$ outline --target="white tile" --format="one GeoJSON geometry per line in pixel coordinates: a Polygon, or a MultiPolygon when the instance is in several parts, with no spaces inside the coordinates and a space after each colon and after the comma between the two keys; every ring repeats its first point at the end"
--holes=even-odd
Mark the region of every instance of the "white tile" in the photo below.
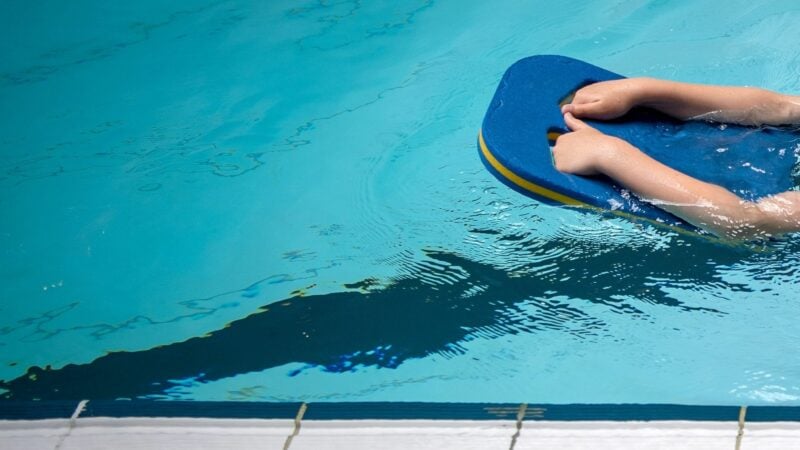
{"type": "Polygon", "coordinates": [[[741,450],[789,450],[800,449],[800,424],[793,422],[783,422],[761,423],[752,422],[746,424],[743,437],[741,450]]]}
{"type": "Polygon", "coordinates": [[[0,449],[7,450],[29,450],[46,449],[51,450],[55,448],[62,436],[67,433],[69,425],[69,420],[65,419],[50,419],[46,420],[26,421],[0,421],[0,449]]]}
{"type": "MultiPolygon", "coordinates": [[[[173,419],[162,418],[139,419],[81,418],[70,431],[68,420],[0,421],[0,450],[53,449],[69,430],[69,434],[63,441],[61,449],[145,449],[158,448],[181,449],[281,449],[294,428],[292,420],[173,419]]],[[[407,421],[304,421],[299,435],[293,439],[291,450],[328,449],[444,449],[507,450],[516,430],[514,421],[407,421]]],[[[515,446],[515,450],[565,449],[677,449],[730,450],[734,448],[737,430],[736,422],[564,422],[526,421],[515,446]]],[[[800,450],[800,423],[751,423],[746,427],[742,445],[743,450],[763,449],[800,450]]]]}
{"type": "Polygon", "coordinates": [[[582,450],[607,448],[612,449],[643,449],[730,450],[734,448],[738,425],[734,422],[685,422],[681,421],[645,422],[552,422],[543,421],[539,422],[525,422],[514,450],[540,450],[545,449],[582,450]]]}
{"type": "Polygon", "coordinates": [[[157,418],[137,419],[90,418],[79,419],[61,448],[65,450],[120,449],[152,449],[156,448],[177,449],[281,449],[287,437],[293,431],[294,425],[292,420],[185,419],[157,418]]]}
{"type": "Polygon", "coordinates": [[[511,441],[511,437],[515,431],[515,423],[511,421],[424,421],[405,420],[401,421],[303,421],[300,433],[292,442],[290,450],[344,449],[348,450],[401,449],[425,449],[508,450],[511,441]]]}

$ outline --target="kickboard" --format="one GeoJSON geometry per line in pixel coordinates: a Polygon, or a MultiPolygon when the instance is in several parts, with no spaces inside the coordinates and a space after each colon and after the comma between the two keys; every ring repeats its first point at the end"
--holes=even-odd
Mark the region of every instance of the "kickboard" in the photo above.
{"type": "MultiPolygon", "coordinates": [[[[581,61],[563,56],[544,55],[525,58],[512,65],[505,73],[486,113],[478,139],[478,148],[482,160],[491,173],[513,189],[545,203],[598,208],[623,216],[633,216],[697,232],[695,227],[651,204],[641,200],[606,177],[586,177],[560,173],[553,165],[551,148],[553,137],[566,129],[559,104],[581,87],[596,82],[625,77],[581,61]]],[[[795,185],[794,170],[800,156],[800,131],[786,127],[749,127],[701,121],[680,121],[652,110],[636,108],[622,117],[612,121],[585,121],[605,133],[622,138],[657,160],[698,179],[720,185],[747,200],[753,200],[792,189],[795,185]]]]}

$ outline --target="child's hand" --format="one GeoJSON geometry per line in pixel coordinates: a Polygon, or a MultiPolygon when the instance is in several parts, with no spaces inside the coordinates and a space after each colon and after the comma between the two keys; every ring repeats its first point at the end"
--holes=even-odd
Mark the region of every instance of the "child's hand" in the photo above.
{"type": "Polygon", "coordinates": [[[565,113],[564,118],[566,123],[572,131],[559,136],[552,151],[556,169],[562,172],[579,175],[593,175],[604,173],[604,164],[618,160],[624,146],[630,146],[626,142],[618,138],[606,135],[574,117],[571,113],[565,113]]]}
{"type": "Polygon", "coordinates": [[[562,107],[562,113],[571,113],[577,117],[605,120],[612,119],[622,116],[639,103],[642,92],[642,79],[623,79],[596,83],[583,87],[576,92],[571,103],[562,107]]]}

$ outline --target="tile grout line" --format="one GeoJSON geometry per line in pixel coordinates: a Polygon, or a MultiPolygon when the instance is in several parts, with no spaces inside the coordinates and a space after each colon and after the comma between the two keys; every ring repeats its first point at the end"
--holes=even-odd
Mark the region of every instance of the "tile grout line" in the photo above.
{"type": "Polygon", "coordinates": [[[741,446],[741,443],[743,439],[744,432],[744,428],[746,417],[747,406],[741,406],[740,409],[738,421],[738,430],[736,438],[735,450],[740,450],[741,446]]]}
{"type": "Polygon", "coordinates": [[[522,403],[519,407],[516,418],[516,432],[512,435],[512,439],[510,445],[509,450],[513,450],[520,435],[523,422],[527,408],[527,403],[522,403]]]}
{"type": "Polygon", "coordinates": [[[301,422],[306,411],[308,406],[304,401],[300,406],[298,410],[297,414],[294,420],[294,428],[292,434],[288,435],[285,441],[283,446],[283,450],[289,450],[291,444],[294,437],[295,437],[299,434],[301,426],[301,422]]]}
{"type": "Polygon", "coordinates": [[[68,428],[64,434],[60,438],[54,449],[59,450],[68,436],[70,435],[75,426],[77,420],[80,415],[85,409],[86,405],[88,404],[89,400],[81,400],[77,405],[74,411],[69,420],[69,424],[68,428]]]}

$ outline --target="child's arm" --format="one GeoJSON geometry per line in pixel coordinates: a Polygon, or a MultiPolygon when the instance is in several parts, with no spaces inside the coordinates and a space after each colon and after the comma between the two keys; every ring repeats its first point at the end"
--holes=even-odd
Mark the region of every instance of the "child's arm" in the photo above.
{"type": "Polygon", "coordinates": [[[608,119],[619,117],[635,106],[643,106],[653,108],[681,119],[703,119],[749,125],[773,125],[800,124],[800,96],[790,96],[756,88],[701,85],[646,78],[630,78],[592,84],[578,90],[570,104],[564,105],[562,110],[583,118],[608,119]]]}
{"type": "Polygon", "coordinates": [[[646,200],[692,224],[720,235],[735,238],[747,238],[764,235],[771,235],[800,230],[800,192],[787,192],[753,202],[745,201],[722,187],[695,179],[658,162],[623,140],[603,134],[567,113],[565,119],[572,132],[560,136],[553,150],[556,167],[560,171],[583,175],[603,174],[613,179],[646,200]]]}

